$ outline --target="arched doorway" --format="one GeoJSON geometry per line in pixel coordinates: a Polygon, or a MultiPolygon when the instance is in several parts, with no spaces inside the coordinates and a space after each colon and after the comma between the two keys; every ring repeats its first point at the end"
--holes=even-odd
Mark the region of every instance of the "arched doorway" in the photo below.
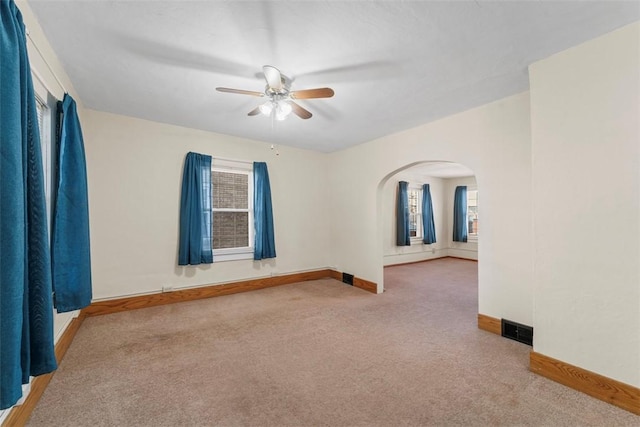
{"type": "Polygon", "coordinates": [[[481,222],[480,211],[480,194],[474,172],[469,168],[458,163],[445,161],[424,161],[410,164],[391,172],[380,181],[378,188],[378,219],[379,235],[382,239],[382,256],[385,273],[383,287],[387,287],[386,281],[398,277],[392,266],[406,266],[402,274],[405,278],[415,274],[417,278],[424,273],[424,266],[417,265],[425,260],[448,259],[448,263],[442,261],[433,265],[441,275],[442,269],[455,268],[466,271],[467,280],[474,282],[472,289],[467,286],[467,292],[472,291],[474,303],[468,314],[474,317],[478,312],[477,297],[478,293],[477,266],[481,222]],[[410,213],[410,245],[398,246],[396,237],[396,205],[399,181],[407,182],[408,202],[410,213]],[[455,189],[461,186],[466,188],[467,242],[457,242],[453,240],[453,214],[455,189]],[[422,241],[421,201],[423,184],[429,184],[437,242],[426,244],[422,241]],[[469,260],[473,263],[462,261],[457,259],[469,260]],[[460,262],[465,265],[462,269],[460,262]]]}

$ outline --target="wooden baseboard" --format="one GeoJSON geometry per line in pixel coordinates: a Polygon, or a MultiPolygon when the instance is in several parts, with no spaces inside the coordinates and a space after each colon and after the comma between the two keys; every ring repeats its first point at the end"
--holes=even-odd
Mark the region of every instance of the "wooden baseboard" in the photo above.
{"type": "MultiPolygon", "coordinates": [[[[338,280],[342,281],[342,273],[331,269],[321,270],[255,279],[227,284],[188,289],[171,292],[153,294],[95,302],[81,311],[80,315],[72,320],[55,347],[56,360],[60,363],[80,326],[86,317],[114,313],[136,309],[232,294],[311,280],[315,280],[329,277],[338,280]]],[[[22,426],[26,424],[34,408],[56,372],[35,377],[32,381],[30,391],[22,405],[13,407],[1,427],[22,426]]],[[[354,286],[373,293],[377,293],[377,285],[373,282],[358,278],[354,278],[354,286]]]]}
{"type": "MultiPolygon", "coordinates": [[[[95,302],[83,310],[83,314],[87,316],[101,315],[180,302],[196,300],[244,292],[300,282],[325,278],[329,277],[338,280],[342,280],[342,273],[331,269],[324,269],[315,271],[275,276],[219,285],[215,285],[174,291],[100,301],[95,302]]],[[[377,293],[377,285],[373,282],[358,278],[354,278],[354,286],[370,292],[377,293]]]]}
{"type": "Polygon", "coordinates": [[[353,283],[353,287],[354,286],[372,293],[377,294],[377,284],[373,282],[369,281],[356,277],[354,277],[353,283]]]}
{"type": "Polygon", "coordinates": [[[494,318],[489,316],[478,313],[478,328],[498,335],[502,335],[501,319],[494,318]]]}
{"type": "Polygon", "coordinates": [[[78,316],[79,317],[73,318],[62,335],[58,341],[55,346],[55,353],[58,364],[62,361],[63,358],[71,344],[76,334],[83,322],[86,317],[82,310],[78,316]]]}
{"type": "MultiPolygon", "coordinates": [[[[32,380],[30,390],[23,403],[20,405],[13,407],[2,425],[4,427],[24,426],[29,419],[32,412],[55,373],[54,372],[36,377],[32,380]]],[[[60,364],[64,356],[75,336],[85,317],[81,312],[80,316],[72,320],[55,346],[55,354],[58,365],[60,364]]]]}
{"type": "Polygon", "coordinates": [[[535,373],[596,398],[614,405],[640,416],[640,389],[635,387],[578,367],[569,364],[533,351],[530,352],[530,370],[535,373]]]}
{"type": "Polygon", "coordinates": [[[330,270],[330,277],[336,280],[342,281],[342,273],[338,271],[334,270],[330,270]]]}
{"type": "Polygon", "coordinates": [[[333,277],[332,271],[328,269],[261,278],[226,284],[216,285],[159,293],[94,302],[82,311],[88,316],[104,315],[130,310],[208,298],[244,292],[317,279],[333,277]]]}
{"type": "MultiPolygon", "coordinates": [[[[363,279],[354,276],[353,281],[353,286],[375,294],[377,294],[377,284],[373,282],[363,279]]],[[[339,271],[335,270],[330,270],[330,277],[340,281],[344,280],[343,279],[343,273],[339,271]]]]}

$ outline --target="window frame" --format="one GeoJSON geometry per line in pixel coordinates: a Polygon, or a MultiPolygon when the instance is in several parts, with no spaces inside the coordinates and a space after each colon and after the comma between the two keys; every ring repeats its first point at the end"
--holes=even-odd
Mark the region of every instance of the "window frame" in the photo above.
{"type": "Polygon", "coordinates": [[[467,187],[467,208],[466,217],[468,230],[467,233],[467,241],[477,242],[479,235],[477,232],[472,234],[468,226],[468,222],[470,221],[469,209],[470,207],[469,200],[469,196],[471,192],[475,192],[476,195],[475,199],[476,203],[475,206],[477,211],[476,216],[479,223],[479,192],[476,187],[467,187]]]}
{"type": "Polygon", "coordinates": [[[217,212],[248,212],[248,246],[244,247],[224,248],[213,249],[213,237],[214,233],[212,217],[212,240],[213,262],[220,262],[253,259],[254,251],[255,230],[254,219],[254,193],[253,170],[253,164],[249,162],[217,159],[213,157],[211,170],[212,174],[212,192],[211,196],[212,200],[212,216],[217,212]],[[247,209],[215,208],[213,202],[213,172],[233,173],[238,174],[247,175],[247,209]]]}
{"type": "Polygon", "coordinates": [[[41,81],[34,73],[33,83],[34,95],[37,109],[42,107],[42,114],[38,113],[38,125],[40,137],[41,156],[44,180],[45,202],[47,217],[48,232],[51,236],[53,205],[55,203],[53,187],[55,185],[56,155],[56,134],[55,120],[57,112],[57,100],[45,85],[41,81]]]}
{"type": "Polygon", "coordinates": [[[409,222],[409,226],[411,229],[411,204],[410,206],[411,195],[410,193],[415,191],[417,195],[417,203],[415,217],[416,215],[416,236],[410,236],[411,244],[418,243],[422,242],[424,233],[423,229],[422,218],[422,187],[417,184],[409,183],[407,192],[408,192],[409,207],[408,205],[410,219],[409,222]]]}

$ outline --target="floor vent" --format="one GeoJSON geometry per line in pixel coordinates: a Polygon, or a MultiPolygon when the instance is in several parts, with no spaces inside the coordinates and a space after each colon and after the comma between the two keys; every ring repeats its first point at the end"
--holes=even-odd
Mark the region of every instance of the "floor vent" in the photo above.
{"type": "Polygon", "coordinates": [[[532,346],[533,342],[533,327],[528,326],[504,319],[501,319],[501,324],[502,336],[508,338],[512,339],[525,344],[532,346]]]}
{"type": "Polygon", "coordinates": [[[347,284],[353,286],[353,283],[354,277],[352,274],[344,273],[342,275],[342,281],[347,284]]]}

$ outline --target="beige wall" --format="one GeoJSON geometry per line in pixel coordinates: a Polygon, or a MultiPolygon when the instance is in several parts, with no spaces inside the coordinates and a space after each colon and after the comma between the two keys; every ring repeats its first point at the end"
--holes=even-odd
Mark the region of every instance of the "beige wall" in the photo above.
{"type": "Polygon", "coordinates": [[[392,265],[431,259],[446,256],[446,244],[443,244],[443,238],[445,219],[443,196],[443,180],[438,178],[422,174],[417,170],[410,169],[399,173],[390,178],[385,184],[381,196],[383,200],[383,241],[384,265],[392,265]],[[405,181],[420,187],[424,184],[429,184],[434,212],[434,220],[436,231],[436,243],[427,246],[420,241],[412,241],[411,246],[396,246],[396,213],[397,189],[399,181],[405,181]]]}
{"type": "MultiPolygon", "coordinates": [[[[445,180],[445,208],[447,221],[446,226],[447,232],[445,236],[448,249],[447,254],[450,256],[478,260],[478,246],[482,239],[482,234],[475,240],[469,237],[468,242],[453,242],[453,222],[454,202],[455,190],[457,186],[467,186],[469,190],[478,189],[475,177],[465,177],[445,180]]],[[[479,209],[483,208],[480,205],[479,209]]]]}
{"type": "Polygon", "coordinates": [[[531,278],[532,274],[531,183],[531,153],[528,93],[522,93],[466,112],[329,155],[331,190],[330,194],[332,238],[331,264],[341,270],[378,283],[380,293],[383,283],[383,255],[385,198],[384,187],[387,179],[408,166],[425,161],[451,161],[465,165],[475,172],[478,185],[482,192],[483,232],[479,257],[479,312],[498,318],[502,317],[526,324],[532,324],[532,299],[531,278]]]}
{"type": "Polygon", "coordinates": [[[635,386],[640,386],[640,44],[640,24],[636,23],[534,64],[530,67],[533,143],[534,225],[535,229],[534,252],[535,326],[534,347],[536,351],[635,386]]]}
{"type": "Polygon", "coordinates": [[[222,283],[272,275],[326,268],[328,264],[329,244],[329,218],[327,204],[328,190],[325,182],[327,161],[325,154],[284,147],[278,147],[279,156],[264,143],[101,112],[87,110],[83,121],[89,180],[94,300],[161,291],[163,287],[180,288],[222,283]],[[200,266],[177,266],[177,254],[180,190],[184,158],[189,151],[238,160],[267,162],[272,190],[277,258],[263,261],[246,260],[222,262],[200,266]]]}

